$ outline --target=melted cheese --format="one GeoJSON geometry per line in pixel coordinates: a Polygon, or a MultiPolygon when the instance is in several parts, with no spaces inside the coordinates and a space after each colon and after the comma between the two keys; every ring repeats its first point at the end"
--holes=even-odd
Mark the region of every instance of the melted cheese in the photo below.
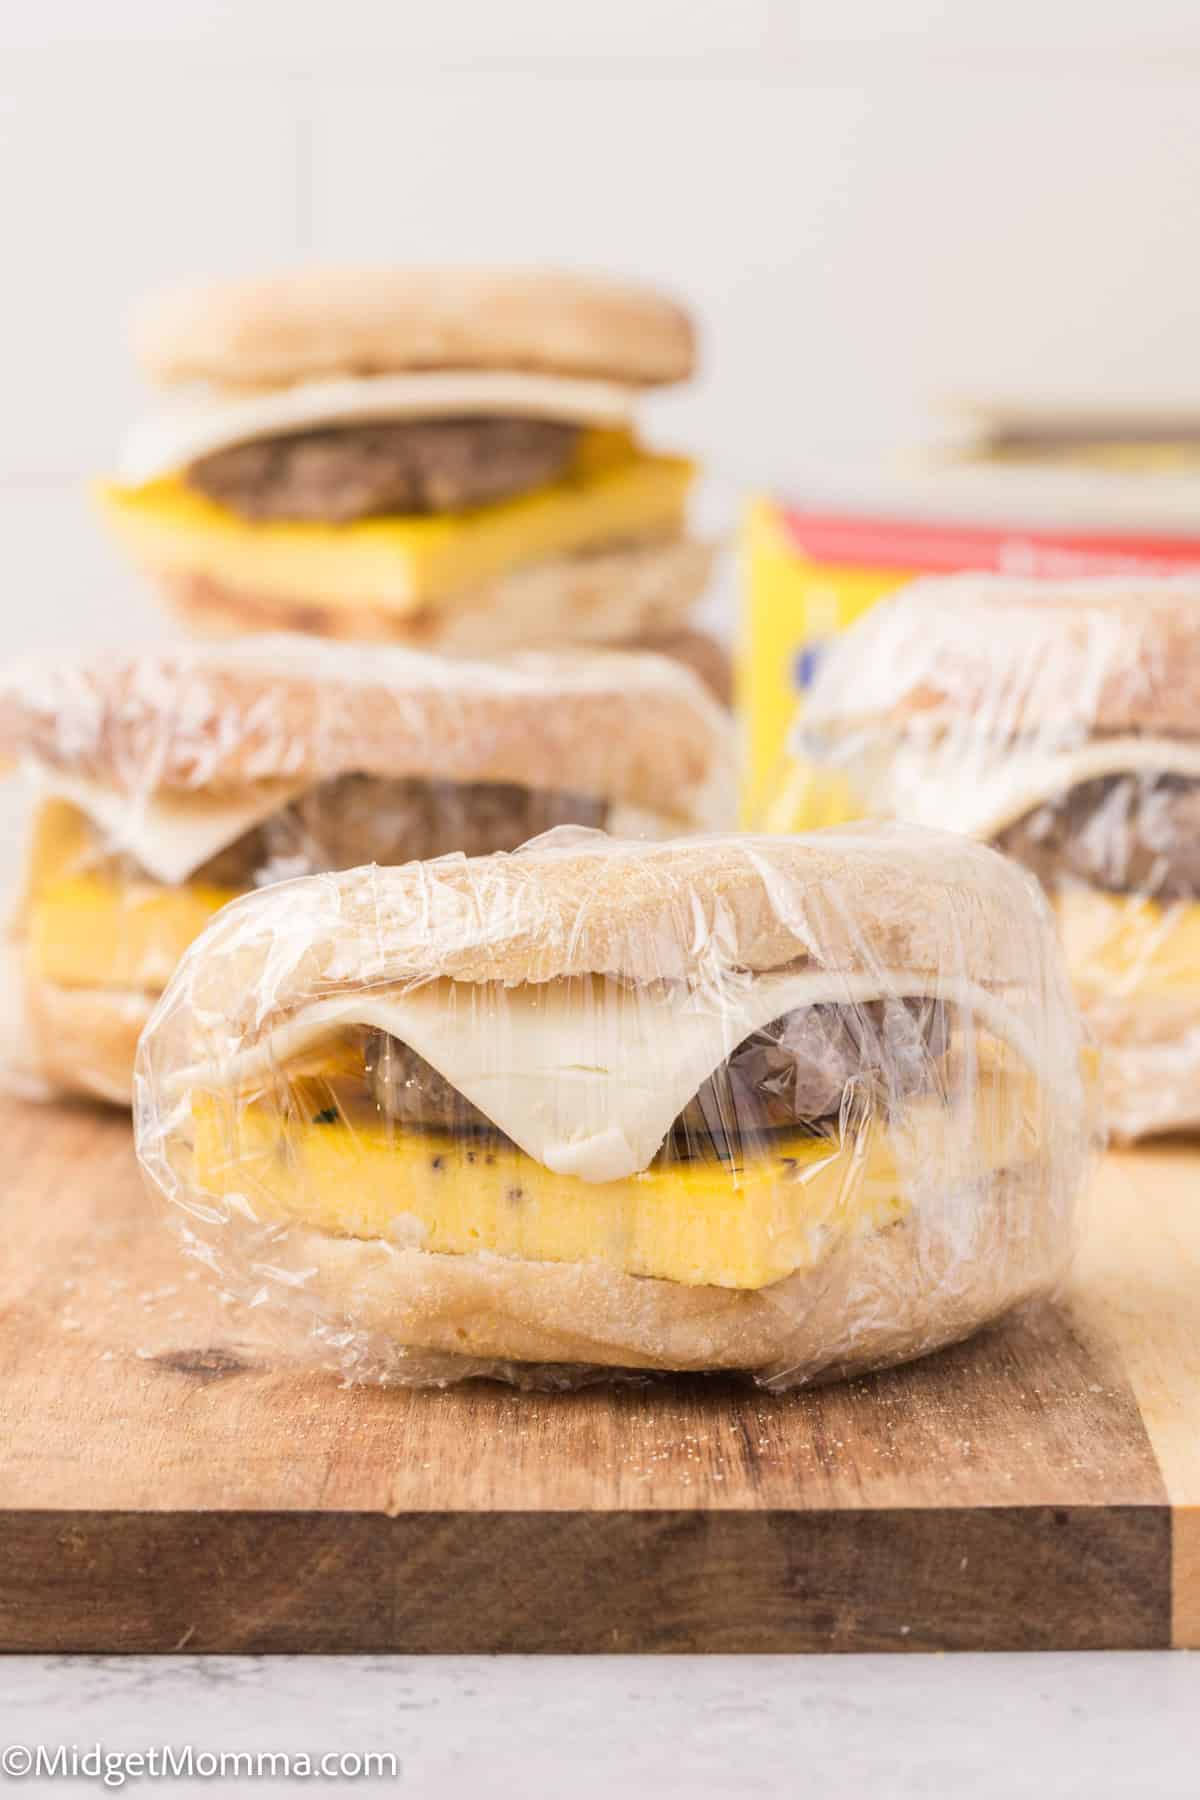
{"type": "Polygon", "coordinates": [[[263,599],[388,610],[402,616],[470,591],[529,564],[609,548],[616,543],[678,536],[694,471],[687,460],[597,448],[561,479],[519,496],[454,515],[393,516],[336,524],[308,521],[248,521],[172,478],[133,488],[101,483],[95,493],[102,513],[135,560],[155,574],[198,576],[263,599]]]}
{"type": "Polygon", "coordinates": [[[477,417],[522,417],[606,427],[629,426],[634,391],[614,383],[516,371],[436,371],[320,380],[233,397],[202,391],[139,423],[128,435],[117,463],[120,482],[135,486],[163,477],[212,452],[257,439],[280,436],[320,427],[361,422],[477,417]]]}
{"type": "Polygon", "coordinates": [[[93,821],[101,843],[92,855],[126,853],[159,881],[171,885],[179,883],[266,818],[283,809],[311,784],[304,781],[256,782],[232,793],[180,792],[129,793],[89,780],[49,770],[34,771],[34,783],[45,799],[63,799],[93,821]]]}
{"type": "Polygon", "coordinates": [[[738,1168],[707,1161],[660,1163],[642,1173],[598,1184],[551,1172],[516,1148],[390,1129],[385,1123],[318,1122],[208,1095],[193,1096],[193,1177],[202,1192],[239,1198],[260,1217],[297,1221],[335,1235],[384,1240],[433,1253],[496,1255],[546,1261],[598,1261],[625,1272],[688,1284],[754,1290],[818,1264],[846,1237],[881,1230],[902,1220],[920,1195],[922,1178],[944,1188],[1022,1161],[1037,1151],[1032,1112],[1012,1083],[1000,1081],[976,1111],[974,1131],[962,1134],[952,1114],[938,1098],[917,1102],[889,1129],[874,1121],[840,1138],[785,1137],[738,1168]]]}
{"type": "Polygon", "coordinates": [[[1114,774],[1165,773],[1200,779],[1200,744],[1175,739],[1134,736],[1097,739],[1064,751],[1029,752],[1016,749],[1004,754],[986,745],[980,755],[969,728],[958,742],[954,736],[930,748],[916,743],[899,743],[889,755],[884,777],[888,811],[895,816],[988,840],[1032,810],[1089,781],[1114,774]]]}
{"type": "Polygon", "coordinates": [[[221,1068],[190,1070],[177,1078],[181,1087],[238,1087],[301,1056],[342,1027],[361,1024],[382,1030],[408,1044],[527,1154],[550,1170],[596,1184],[621,1180],[649,1167],[674,1121],[705,1082],[749,1034],[795,1008],[827,1002],[853,1005],[888,996],[933,996],[966,1005],[1031,1068],[1039,1067],[1039,1054],[1021,1024],[995,997],[967,982],[908,971],[855,975],[812,972],[727,978],[715,992],[676,986],[653,990],[593,978],[505,988],[436,981],[403,993],[354,993],[316,1002],[221,1068]]]}

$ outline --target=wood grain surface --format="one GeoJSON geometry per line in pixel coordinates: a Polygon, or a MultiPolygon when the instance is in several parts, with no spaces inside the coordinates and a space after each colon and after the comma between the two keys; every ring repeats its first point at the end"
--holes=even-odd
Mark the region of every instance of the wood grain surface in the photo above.
{"type": "Polygon", "coordinates": [[[0,1650],[750,1650],[1098,1647],[1200,1644],[1200,1152],[1176,1148],[1108,1159],[1095,1186],[1077,1277],[1063,1305],[1038,1307],[952,1351],[871,1379],[775,1398],[737,1381],[696,1378],[532,1396],[481,1383],[433,1393],[346,1387],[297,1363],[263,1311],[225,1305],[184,1258],[134,1170],[127,1120],[105,1112],[4,1103],[6,1251],[0,1281],[0,1650]]]}

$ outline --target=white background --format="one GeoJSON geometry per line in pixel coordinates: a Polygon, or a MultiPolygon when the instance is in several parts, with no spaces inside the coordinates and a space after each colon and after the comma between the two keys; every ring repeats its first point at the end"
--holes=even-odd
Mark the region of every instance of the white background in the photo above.
{"type": "Polygon", "coordinates": [[[853,467],[861,447],[914,437],[945,396],[1097,393],[1200,402],[1200,0],[422,0],[0,0],[0,217],[4,258],[0,342],[0,528],[5,546],[3,624],[9,645],[152,628],[155,616],[86,517],[79,484],[103,467],[141,397],[122,344],[126,308],[143,288],[175,278],[321,258],[547,260],[625,272],[665,283],[696,304],[705,328],[705,374],[694,390],[657,403],[654,430],[703,451],[728,484],[798,485],[814,463],[853,467]]]}

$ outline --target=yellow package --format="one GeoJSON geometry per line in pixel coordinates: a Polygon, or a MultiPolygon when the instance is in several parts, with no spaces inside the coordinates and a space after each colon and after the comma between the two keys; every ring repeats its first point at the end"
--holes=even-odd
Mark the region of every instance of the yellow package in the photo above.
{"type": "Polygon", "coordinates": [[[805,552],[783,507],[763,497],[750,503],[743,525],[742,564],[744,611],[742,647],[738,670],[738,701],[745,734],[743,812],[745,819],[778,830],[811,829],[853,818],[854,808],[847,788],[792,760],[785,769],[786,740],[826,640],[844,630],[880,598],[906,581],[911,570],[868,566],[854,561],[828,562],[805,552]]]}

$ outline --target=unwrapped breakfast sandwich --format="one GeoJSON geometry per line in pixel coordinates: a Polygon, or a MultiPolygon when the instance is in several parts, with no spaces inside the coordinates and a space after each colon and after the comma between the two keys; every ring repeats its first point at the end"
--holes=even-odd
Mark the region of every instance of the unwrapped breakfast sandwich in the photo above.
{"type": "Polygon", "coordinates": [[[685,458],[647,453],[633,431],[638,396],[689,377],[696,361],[693,325],[676,303],[650,290],[564,272],[445,269],[313,270],[171,292],[145,305],[134,334],[141,367],[162,390],[162,407],[129,435],[114,479],[96,489],[103,516],[186,622],[204,631],[290,628],[470,653],[581,642],[639,642],[680,654],[719,686],[728,680],[723,652],[687,622],[708,575],[712,552],[687,531],[686,504],[695,469],[685,458]]]}
{"type": "Polygon", "coordinates": [[[795,747],[807,780],[831,783],[858,811],[945,826],[993,844],[1034,870],[1053,897],[1075,987],[1104,1056],[1106,1106],[1111,1130],[1121,1139],[1200,1124],[1200,579],[1193,575],[1029,579],[973,574],[918,581],[883,602],[827,650],[800,722],[795,747]]]}
{"type": "Polygon", "coordinates": [[[613,651],[533,652],[486,664],[389,648],[332,645],[282,634],[218,646],[174,646],[128,653],[82,652],[13,662],[0,672],[0,754],[21,762],[37,798],[24,891],[10,934],[12,1066],[50,1085],[128,1103],[136,1039],[181,953],[221,906],[243,892],[294,876],[361,865],[510,849],[555,826],[570,823],[661,836],[727,821],[732,800],[728,717],[691,672],[661,657],[613,651]]]}
{"type": "Polygon", "coordinates": [[[776,1386],[909,1358],[965,1335],[1063,1276],[1092,1130],[1077,1019],[1044,899],[1022,869],[963,838],[883,827],[796,838],[713,836],[653,845],[568,828],[514,854],[349,872],[250,895],[228,908],[186,955],[141,1040],[135,1113],[139,1157],[185,1239],[227,1291],[272,1306],[304,1354],[359,1378],[426,1384],[479,1374],[557,1384],[598,1369],[747,1371],[776,1386]]]}

